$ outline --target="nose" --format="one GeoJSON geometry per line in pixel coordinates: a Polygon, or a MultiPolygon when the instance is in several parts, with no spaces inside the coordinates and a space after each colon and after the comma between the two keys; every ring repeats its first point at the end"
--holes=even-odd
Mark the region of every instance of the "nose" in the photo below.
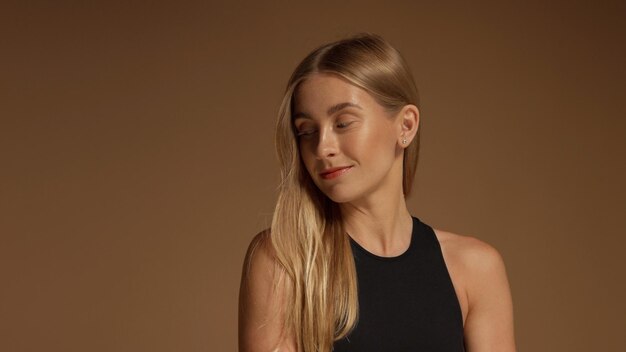
{"type": "Polygon", "coordinates": [[[336,155],[338,151],[338,143],[336,135],[330,128],[324,128],[320,129],[318,137],[318,143],[316,153],[319,160],[331,157],[336,155]]]}

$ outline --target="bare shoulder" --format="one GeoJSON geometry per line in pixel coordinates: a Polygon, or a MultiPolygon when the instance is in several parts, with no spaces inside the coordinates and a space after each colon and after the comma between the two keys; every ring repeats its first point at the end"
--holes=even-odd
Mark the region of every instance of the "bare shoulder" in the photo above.
{"type": "Polygon", "coordinates": [[[505,266],[503,258],[498,250],[490,244],[473,236],[457,234],[451,232],[438,229],[434,229],[442,250],[445,260],[454,279],[460,283],[465,293],[469,296],[472,289],[478,286],[483,286],[494,281],[506,279],[505,266]]]}
{"type": "Polygon", "coordinates": [[[473,236],[457,234],[451,232],[438,229],[434,229],[440,244],[443,252],[454,265],[459,265],[470,272],[464,272],[464,274],[469,274],[473,272],[486,270],[495,266],[504,266],[504,261],[499,251],[490,244],[473,236]]]}
{"type": "Polygon", "coordinates": [[[252,237],[248,250],[249,249],[255,249],[260,246],[265,250],[269,250],[271,246],[270,245],[270,239],[271,231],[268,227],[267,229],[262,230],[252,237]]]}
{"type": "Polygon", "coordinates": [[[248,352],[257,351],[269,351],[279,347],[281,351],[290,351],[294,349],[289,338],[285,339],[283,328],[282,310],[285,286],[277,284],[280,273],[280,268],[276,260],[270,238],[270,230],[266,229],[258,233],[252,238],[244,259],[239,296],[239,350],[248,352]]]}
{"type": "Polygon", "coordinates": [[[240,318],[248,318],[250,312],[254,312],[253,308],[257,309],[261,307],[266,300],[267,297],[272,295],[272,290],[277,268],[276,261],[272,247],[269,229],[265,229],[254,236],[249,245],[244,260],[242,271],[240,291],[240,318]]]}
{"type": "Polygon", "coordinates": [[[515,351],[512,298],[503,257],[495,247],[473,236],[455,234],[447,231],[434,229],[441,246],[442,252],[462,308],[466,343],[468,350],[480,350],[515,351]]]}
{"type": "Polygon", "coordinates": [[[442,254],[452,281],[462,310],[463,322],[465,323],[471,308],[477,304],[478,299],[482,294],[484,287],[498,281],[506,280],[506,276],[502,257],[496,248],[484,241],[469,235],[462,235],[439,229],[433,228],[441,247],[442,254]]]}
{"type": "Polygon", "coordinates": [[[265,266],[272,262],[274,257],[271,244],[270,229],[264,229],[255,235],[250,242],[244,260],[244,274],[248,273],[254,262],[254,269],[260,265],[265,266]]]}

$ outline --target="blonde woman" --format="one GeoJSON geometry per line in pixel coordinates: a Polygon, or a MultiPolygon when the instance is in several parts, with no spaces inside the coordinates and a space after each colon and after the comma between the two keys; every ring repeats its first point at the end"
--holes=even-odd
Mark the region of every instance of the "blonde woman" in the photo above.
{"type": "Polygon", "coordinates": [[[296,68],[290,79],[280,109],[276,129],[276,144],[282,177],[271,228],[256,234],[245,257],[240,292],[239,325],[239,349],[246,352],[287,351],[322,352],[339,351],[489,351],[506,352],[515,351],[512,300],[503,260],[496,249],[478,239],[434,229],[409,213],[405,198],[410,194],[418,160],[420,115],[417,91],[408,67],[398,52],[379,36],[364,34],[325,45],[311,52],[296,68]]]}

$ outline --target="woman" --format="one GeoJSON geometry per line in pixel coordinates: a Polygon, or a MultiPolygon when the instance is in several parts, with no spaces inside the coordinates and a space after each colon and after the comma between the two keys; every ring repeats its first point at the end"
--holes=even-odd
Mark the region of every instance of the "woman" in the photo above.
{"type": "Polygon", "coordinates": [[[282,179],[271,227],[255,236],[246,254],[240,291],[239,328],[240,351],[515,351],[511,295],[502,258],[493,247],[477,239],[431,228],[407,211],[405,198],[410,194],[417,164],[419,144],[419,107],[417,91],[407,65],[398,52],[380,37],[373,35],[360,35],[322,46],[311,53],[299,64],[289,81],[277,121],[276,142],[282,179]]]}

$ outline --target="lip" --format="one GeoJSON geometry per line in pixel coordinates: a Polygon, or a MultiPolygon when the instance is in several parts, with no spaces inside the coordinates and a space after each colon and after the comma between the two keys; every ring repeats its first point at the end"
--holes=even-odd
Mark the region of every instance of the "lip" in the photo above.
{"type": "Polygon", "coordinates": [[[327,169],[318,174],[324,179],[332,179],[340,176],[344,174],[349,171],[352,167],[353,166],[345,166],[341,167],[338,167],[327,169]]]}

